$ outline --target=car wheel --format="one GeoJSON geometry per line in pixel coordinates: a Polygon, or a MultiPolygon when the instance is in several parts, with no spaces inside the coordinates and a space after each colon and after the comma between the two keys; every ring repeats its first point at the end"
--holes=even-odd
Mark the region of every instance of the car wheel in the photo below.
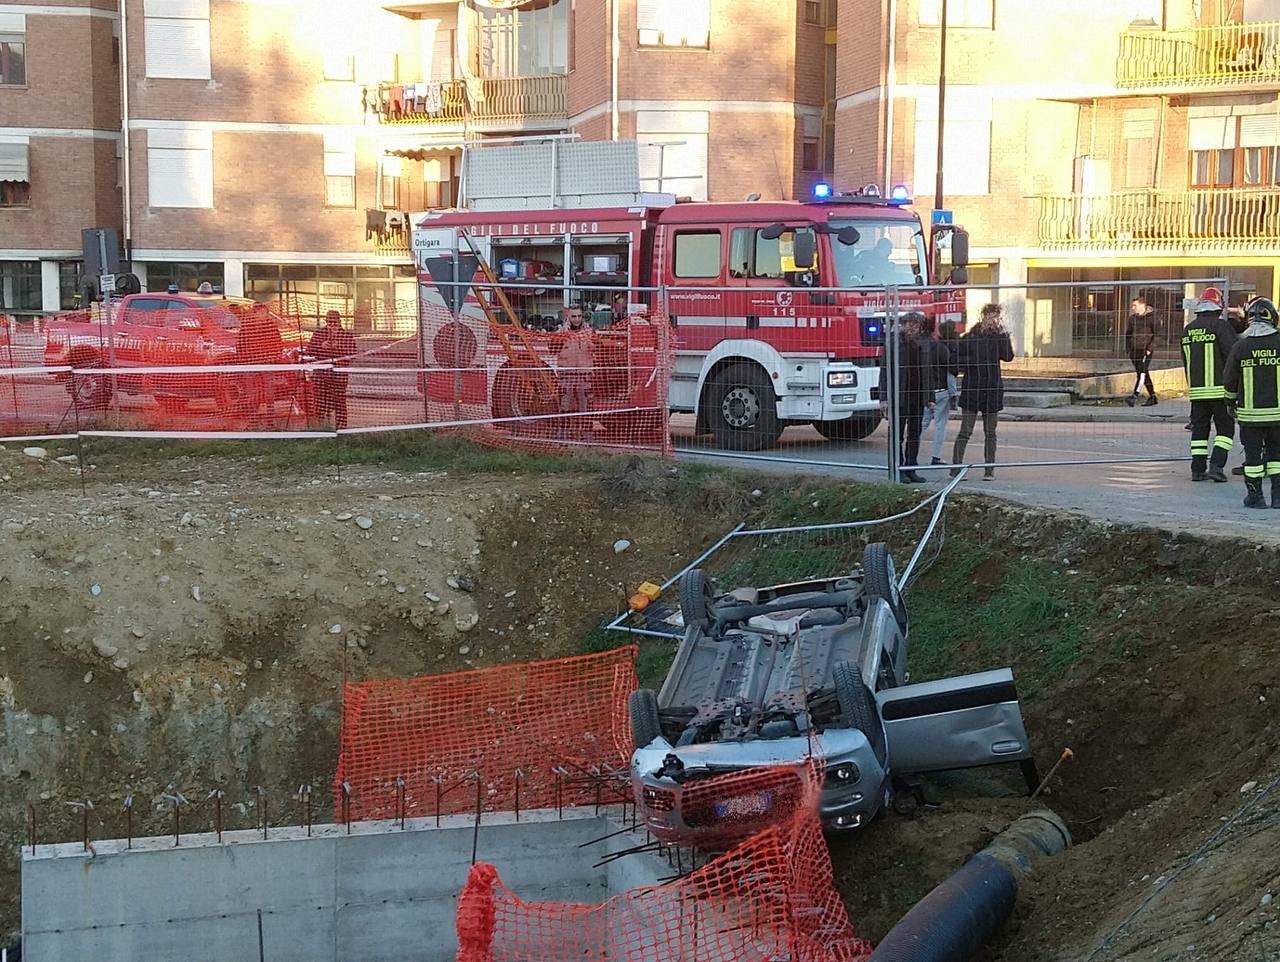
{"type": "Polygon", "coordinates": [[[695,568],[688,572],[680,580],[680,608],[685,628],[698,627],[704,630],[710,629],[715,596],[710,577],[703,569],[695,568]]]}
{"type": "Polygon", "coordinates": [[[755,365],[734,365],[720,372],[710,384],[704,397],[708,407],[708,418],[718,445],[726,450],[757,451],[773,446],[781,434],[782,426],[778,419],[776,394],[763,369],[755,365]]]}
{"type": "Polygon", "coordinates": [[[648,689],[638,689],[630,694],[628,701],[628,708],[632,730],[634,747],[638,749],[645,747],[662,735],[655,692],[648,689]]]}
{"type": "Polygon", "coordinates": [[[864,595],[869,599],[882,598],[887,602],[899,625],[905,630],[907,623],[907,618],[905,604],[898,586],[898,581],[890,553],[885,543],[873,543],[865,546],[863,560],[863,575],[864,595]]]}
{"type": "Polygon", "coordinates": [[[861,731],[866,737],[878,761],[884,767],[886,756],[886,742],[882,724],[873,696],[863,681],[855,665],[845,661],[836,663],[833,668],[833,682],[839,708],[845,724],[861,731]]]}
{"type": "MultiPolygon", "coordinates": [[[[80,411],[99,412],[108,409],[112,395],[112,386],[107,374],[79,374],[73,370],[67,383],[67,390],[74,404],[80,411]]],[[[97,366],[97,361],[96,359],[85,359],[85,363],[75,366],[92,367],[97,366]]]]}
{"type": "Polygon", "coordinates": [[[883,417],[878,413],[864,415],[854,415],[847,419],[834,421],[814,421],[812,425],[827,439],[833,441],[859,441],[868,437],[878,429],[883,417]]]}

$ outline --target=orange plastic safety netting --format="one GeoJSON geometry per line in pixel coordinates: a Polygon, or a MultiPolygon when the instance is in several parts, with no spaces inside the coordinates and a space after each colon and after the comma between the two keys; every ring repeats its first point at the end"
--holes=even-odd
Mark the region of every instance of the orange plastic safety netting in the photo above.
{"type": "Polygon", "coordinates": [[[666,319],[647,313],[576,331],[548,332],[495,323],[472,306],[454,311],[439,301],[395,302],[350,313],[285,302],[262,304],[213,296],[201,307],[159,295],[138,295],[112,308],[70,312],[25,325],[0,323],[0,436],[17,438],[102,433],[148,436],[319,436],[419,429],[454,431],[486,443],[543,450],[588,447],[670,454],[666,394],[672,358],[666,319]]]}
{"type": "Polygon", "coordinates": [[[618,801],[625,790],[631,740],[625,703],[636,684],[634,646],[600,654],[434,676],[349,683],[345,686],[341,746],[335,785],[335,811],[354,820],[427,816],[581,804],[606,793],[605,801],[618,801]]]}
{"type": "Polygon", "coordinates": [[[833,870],[816,808],[821,775],[818,765],[808,764],[795,769],[742,772],[742,778],[775,788],[789,779],[796,803],[785,816],[685,877],[659,886],[628,891],[597,905],[525,902],[503,885],[496,867],[482,863],[474,866],[461,896],[457,916],[458,962],[567,962],[585,959],[639,961],[687,958],[707,962],[792,960],[810,962],[853,962],[868,957],[872,946],[857,936],[834,885],[833,870]]]}

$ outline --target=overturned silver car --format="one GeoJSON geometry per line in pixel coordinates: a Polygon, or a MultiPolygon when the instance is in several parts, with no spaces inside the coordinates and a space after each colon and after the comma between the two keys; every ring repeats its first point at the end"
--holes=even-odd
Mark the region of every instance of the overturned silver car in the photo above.
{"type": "Polygon", "coordinates": [[[719,836],[730,822],[767,823],[784,801],[767,791],[706,801],[705,779],[764,766],[794,766],[816,757],[826,769],[819,804],[824,824],[837,830],[861,827],[888,805],[903,778],[927,772],[1018,761],[1030,786],[1037,779],[1011,672],[1008,668],[918,684],[907,684],[908,616],[886,545],[867,545],[861,570],[845,577],[716,593],[706,573],[695,568],[682,578],[679,601],[686,632],[661,691],[634,691],[629,704],[635,748],[630,767],[638,808],[648,828],[661,839],[686,841],[719,836]]]}

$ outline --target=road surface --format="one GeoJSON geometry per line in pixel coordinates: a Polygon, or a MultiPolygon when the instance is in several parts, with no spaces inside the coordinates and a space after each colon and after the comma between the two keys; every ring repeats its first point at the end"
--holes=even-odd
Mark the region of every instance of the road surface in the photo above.
{"type": "MultiPolygon", "coordinates": [[[[1019,503],[1078,512],[1096,519],[1216,536],[1239,536],[1269,543],[1280,543],[1280,512],[1243,509],[1243,479],[1232,476],[1229,484],[1191,483],[1189,461],[1140,461],[1112,464],[1080,464],[1075,462],[1129,458],[1189,458],[1189,433],[1184,429],[1189,405],[1175,400],[1147,410],[1106,409],[1090,415],[1078,410],[1039,413],[1036,417],[1096,416],[1095,421],[1002,420],[999,427],[998,467],[994,481],[982,480],[980,468],[971,470],[960,490],[1002,497],[1019,503]],[[1017,462],[1057,462],[1017,466],[1017,462]]],[[[673,433],[679,457],[767,471],[884,481],[886,477],[886,430],[882,426],[869,440],[855,443],[826,442],[813,428],[788,427],[777,448],[747,458],[714,449],[706,438],[694,440],[688,416],[673,417],[673,433]]],[[[983,452],[980,423],[966,453],[968,459],[980,460],[983,452]]],[[[946,471],[920,472],[933,483],[919,487],[931,489],[943,482],[946,471]]],[[[949,443],[959,429],[958,414],[948,425],[949,443]]],[[[1241,464],[1242,456],[1238,443],[1227,464],[1241,464]]],[[[930,457],[926,438],[922,460],[930,457]]],[[[943,459],[951,456],[948,442],[943,459]]]]}

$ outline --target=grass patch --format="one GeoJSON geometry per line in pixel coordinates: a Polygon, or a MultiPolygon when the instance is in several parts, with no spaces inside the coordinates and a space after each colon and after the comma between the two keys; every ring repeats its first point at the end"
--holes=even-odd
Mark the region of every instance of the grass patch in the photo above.
{"type": "Polygon", "coordinates": [[[539,474],[568,474],[601,473],[610,469],[620,458],[591,454],[538,454],[479,444],[457,435],[431,431],[401,431],[345,436],[340,439],[235,441],[153,441],[126,439],[85,439],[84,458],[101,470],[183,458],[199,458],[250,461],[264,468],[283,469],[311,468],[336,472],[341,466],[374,465],[403,470],[445,470],[466,474],[518,473],[539,474]]]}
{"type": "MultiPolygon", "coordinates": [[[[636,664],[637,673],[640,687],[656,689],[660,687],[674,659],[677,642],[646,638],[638,642],[639,649],[636,664]]],[[[579,646],[580,652],[584,654],[600,653],[616,649],[630,643],[623,633],[607,630],[601,625],[592,629],[583,639],[579,646]]]]}
{"type": "Polygon", "coordinates": [[[922,681],[955,673],[1008,665],[1015,667],[1023,694],[1032,698],[1078,663],[1084,656],[1086,639],[1093,622],[1097,583],[1082,574],[1069,576],[1046,562],[1025,558],[1006,559],[990,548],[952,539],[937,563],[913,588],[908,599],[911,616],[911,660],[914,679],[922,681]]]}

